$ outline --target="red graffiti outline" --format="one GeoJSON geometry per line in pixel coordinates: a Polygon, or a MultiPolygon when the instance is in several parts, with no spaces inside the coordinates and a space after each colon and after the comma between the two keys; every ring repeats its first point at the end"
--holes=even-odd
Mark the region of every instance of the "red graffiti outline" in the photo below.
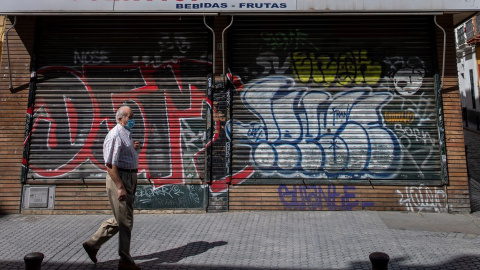
{"type": "Polygon", "coordinates": [[[78,121],[78,115],[75,106],[72,104],[71,99],[64,96],[64,100],[67,114],[68,123],[70,131],[70,143],[73,145],[75,142],[76,137],[77,133],[78,121]],[[72,118],[76,119],[74,120],[76,121],[71,121],[72,118]]]}
{"type": "MultiPolygon", "coordinates": [[[[44,67],[38,71],[39,75],[52,71],[64,71],[72,75],[82,83],[90,98],[93,110],[92,126],[84,144],[72,159],[55,169],[44,169],[37,166],[30,166],[35,173],[43,177],[59,177],[69,173],[88,160],[103,170],[105,170],[103,163],[95,158],[92,151],[92,147],[99,132],[101,123],[105,122],[110,130],[113,126],[108,117],[100,118],[100,108],[92,88],[86,75],[88,70],[93,69],[140,69],[140,73],[143,77],[145,85],[123,93],[112,93],[111,97],[113,110],[128,100],[136,103],[144,119],[145,142],[139,156],[140,164],[139,170],[145,172],[147,177],[155,187],[171,184],[185,184],[183,162],[182,141],[180,136],[169,136],[170,160],[177,159],[181,162],[173,162],[172,173],[166,177],[152,178],[146,160],[146,151],[148,143],[150,125],[144,110],[140,97],[160,90],[155,81],[154,73],[161,69],[170,68],[181,93],[184,92],[180,71],[180,61],[185,62],[205,64],[209,65],[211,63],[195,60],[182,59],[178,61],[171,61],[158,66],[147,65],[141,62],[130,65],[103,66],[99,65],[84,65],[81,73],[70,67],[60,66],[50,66],[44,67]]],[[[189,88],[191,99],[190,108],[183,110],[176,107],[171,95],[166,94],[166,105],[169,127],[169,134],[180,134],[181,129],[180,123],[184,116],[193,117],[202,115],[202,103],[206,102],[215,114],[217,110],[206,94],[190,84],[189,88]]],[[[255,171],[251,166],[247,166],[232,176],[212,181],[210,189],[215,193],[227,191],[229,185],[238,185],[253,175],[255,171]]],[[[214,135],[194,156],[194,164],[197,172],[201,177],[201,171],[198,159],[219,137],[221,125],[218,121],[214,121],[214,135]]],[[[26,143],[36,128],[39,121],[50,121],[54,132],[48,137],[55,136],[55,129],[56,125],[54,119],[42,117],[38,117],[25,141],[26,143]]],[[[48,106],[40,99],[36,103],[37,110],[28,107],[27,114],[34,115],[41,107],[48,112],[48,106]]],[[[239,91],[243,86],[238,77],[233,78],[230,73],[228,78],[232,80],[239,91]]],[[[72,144],[76,137],[70,134],[72,144]]],[[[70,133],[77,128],[70,126],[70,133]]],[[[168,93],[167,89],[162,90],[168,93]]],[[[75,112],[71,110],[67,112],[75,112]]]]}
{"type": "MultiPolygon", "coordinates": [[[[44,73],[53,70],[61,70],[71,74],[83,83],[92,102],[93,115],[92,124],[89,134],[83,146],[75,155],[75,156],[66,163],[53,170],[49,169],[44,169],[33,165],[29,165],[35,172],[37,174],[44,177],[58,177],[70,172],[77,168],[77,167],[88,159],[90,159],[94,164],[98,164],[98,162],[93,155],[91,147],[94,143],[95,137],[99,129],[99,123],[98,119],[100,114],[99,109],[91,88],[86,82],[86,78],[80,73],[69,67],[55,66],[48,66],[39,70],[37,73],[44,73]]],[[[35,131],[38,121],[43,119],[38,118],[35,122],[32,129],[32,133],[35,131]]],[[[46,111],[47,109],[46,103],[45,106],[46,111]]]]}

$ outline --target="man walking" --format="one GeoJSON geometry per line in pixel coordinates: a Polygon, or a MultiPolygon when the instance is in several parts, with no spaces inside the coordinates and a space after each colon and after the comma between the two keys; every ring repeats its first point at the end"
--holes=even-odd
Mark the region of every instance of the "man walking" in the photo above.
{"type": "Polygon", "coordinates": [[[140,146],[139,142],[133,142],[130,131],[135,122],[133,113],[130,107],[126,106],[122,106],[117,110],[116,115],[117,126],[111,129],[105,139],[103,146],[103,156],[107,170],[106,183],[106,187],[107,193],[114,217],[104,221],[92,238],[82,244],[93,263],[97,263],[96,255],[101,246],[119,231],[119,251],[120,261],[118,265],[118,270],[136,270],[141,268],[134,263],[130,253],[131,233],[133,225],[133,209],[134,199],[137,183],[138,153],[140,146]]]}

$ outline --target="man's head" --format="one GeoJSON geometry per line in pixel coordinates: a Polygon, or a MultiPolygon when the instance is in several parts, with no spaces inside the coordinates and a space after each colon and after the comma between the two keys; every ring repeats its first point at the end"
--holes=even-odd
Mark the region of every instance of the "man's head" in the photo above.
{"type": "Polygon", "coordinates": [[[128,121],[133,119],[134,116],[132,111],[130,107],[126,106],[122,106],[117,110],[116,115],[116,122],[124,127],[127,125],[128,121]]]}

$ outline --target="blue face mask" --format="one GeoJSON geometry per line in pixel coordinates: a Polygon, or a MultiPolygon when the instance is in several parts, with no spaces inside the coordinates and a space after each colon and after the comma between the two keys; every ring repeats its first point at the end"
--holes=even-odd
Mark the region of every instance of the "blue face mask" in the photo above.
{"type": "Polygon", "coordinates": [[[129,130],[132,128],[133,128],[134,124],[135,124],[135,120],[134,119],[130,119],[125,126],[126,129],[129,130]]]}

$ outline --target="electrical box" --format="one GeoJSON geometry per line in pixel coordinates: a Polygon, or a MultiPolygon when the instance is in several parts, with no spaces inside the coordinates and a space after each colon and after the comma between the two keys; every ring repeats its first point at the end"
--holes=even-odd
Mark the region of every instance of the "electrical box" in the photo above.
{"type": "Polygon", "coordinates": [[[54,207],[55,190],[55,186],[33,186],[25,185],[23,192],[23,201],[22,208],[27,209],[53,209],[54,207]]]}

